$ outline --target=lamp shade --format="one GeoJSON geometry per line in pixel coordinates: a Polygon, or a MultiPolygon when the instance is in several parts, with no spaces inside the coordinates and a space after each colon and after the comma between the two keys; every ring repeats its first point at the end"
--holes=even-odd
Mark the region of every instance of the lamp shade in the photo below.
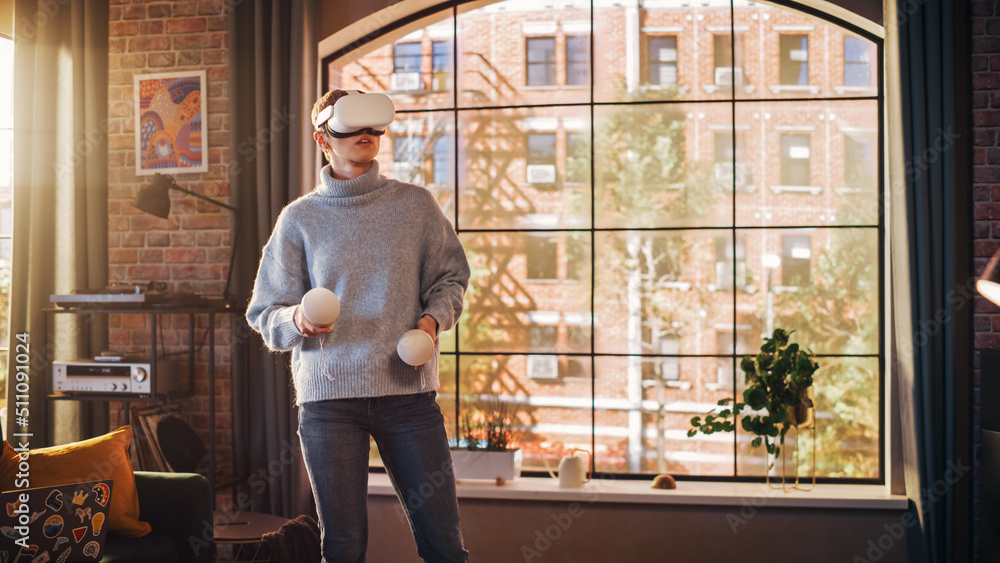
{"type": "Polygon", "coordinates": [[[1000,267],[997,266],[1000,261],[1000,249],[992,257],[988,263],[981,276],[977,281],[976,288],[979,293],[995,304],[1000,305],[1000,267]]]}
{"type": "Polygon", "coordinates": [[[155,174],[153,181],[141,189],[134,200],[133,205],[138,209],[147,213],[163,219],[167,219],[170,211],[171,204],[168,192],[172,182],[168,177],[160,174],[155,174]]]}

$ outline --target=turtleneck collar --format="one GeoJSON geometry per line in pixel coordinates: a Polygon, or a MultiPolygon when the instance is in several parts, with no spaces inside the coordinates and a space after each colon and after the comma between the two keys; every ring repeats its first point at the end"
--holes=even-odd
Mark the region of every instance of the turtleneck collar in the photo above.
{"type": "Polygon", "coordinates": [[[323,167],[320,174],[321,182],[315,191],[320,196],[324,197],[324,203],[339,206],[348,206],[365,204],[378,198],[387,184],[387,179],[379,174],[379,163],[373,159],[370,169],[363,174],[348,180],[340,180],[333,178],[332,169],[329,164],[323,167]]]}

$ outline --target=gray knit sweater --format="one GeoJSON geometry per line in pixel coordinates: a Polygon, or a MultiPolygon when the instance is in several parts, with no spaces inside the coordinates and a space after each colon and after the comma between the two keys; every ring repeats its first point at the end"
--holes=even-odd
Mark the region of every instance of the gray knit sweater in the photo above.
{"type": "Polygon", "coordinates": [[[437,321],[439,333],[454,327],[461,312],[470,274],[465,252],[454,230],[428,189],[381,177],[377,161],[367,173],[349,180],[334,180],[328,165],[321,173],[322,183],[312,192],[290,203],[280,214],[271,237],[264,248],[247,316],[250,325],[261,334],[265,343],[272,351],[292,351],[292,371],[298,404],[320,400],[410,394],[438,389],[438,350],[418,372],[401,360],[395,350],[399,337],[427,313],[437,321]],[[340,298],[341,312],[330,334],[306,339],[296,327],[292,318],[303,295],[313,287],[327,287],[340,298]]]}

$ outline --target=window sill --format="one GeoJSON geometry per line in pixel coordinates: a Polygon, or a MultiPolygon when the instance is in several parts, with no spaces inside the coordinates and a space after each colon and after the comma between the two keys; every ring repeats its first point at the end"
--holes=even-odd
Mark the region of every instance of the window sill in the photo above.
{"type": "MultiPolygon", "coordinates": [[[[811,491],[794,490],[786,492],[762,483],[739,483],[695,481],[679,481],[675,490],[651,489],[649,481],[617,480],[602,480],[592,481],[577,489],[559,488],[557,480],[549,478],[523,477],[498,487],[491,481],[466,480],[458,482],[457,493],[459,498],[479,499],[605,503],[717,506],[758,506],[808,508],[906,510],[908,502],[906,496],[890,494],[884,485],[819,484],[811,491]]],[[[369,495],[396,495],[387,476],[382,473],[371,473],[369,477],[369,495]]]]}
{"type": "Polygon", "coordinates": [[[840,95],[849,94],[874,96],[877,95],[877,88],[868,86],[834,86],[833,89],[836,94],[840,95]]]}
{"type": "Polygon", "coordinates": [[[774,94],[787,93],[806,92],[812,95],[817,95],[820,91],[820,86],[806,85],[773,85],[769,87],[770,91],[774,94]]]}
{"type": "Polygon", "coordinates": [[[806,193],[814,195],[818,195],[822,192],[822,188],[818,186],[781,185],[771,185],[771,191],[776,194],[787,193],[806,193]]]}

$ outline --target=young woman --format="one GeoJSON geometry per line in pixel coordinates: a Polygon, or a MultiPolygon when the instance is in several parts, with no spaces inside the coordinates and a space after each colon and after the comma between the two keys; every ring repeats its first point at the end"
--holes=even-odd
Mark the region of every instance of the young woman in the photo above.
{"type": "Polygon", "coordinates": [[[416,327],[434,337],[454,326],[461,312],[470,272],[464,249],[433,196],[424,188],[381,177],[376,159],[384,129],[392,117],[392,105],[384,95],[334,90],[324,95],[313,107],[314,138],[330,164],[322,169],[320,186],[283,209],[262,256],[246,318],[272,351],[292,351],[292,371],[299,414],[299,435],[318,510],[324,561],[364,561],[367,545],[367,485],[370,435],[375,439],[387,472],[406,511],[419,555],[424,561],[457,562],[469,558],[462,539],[452,466],[443,419],[435,400],[438,378],[438,349],[425,365],[415,368],[402,362],[395,349],[401,334],[416,327]],[[341,313],[333,327],[320,327],[306,319],[299,304],[303,295],[315,286],[330,289],[340,298],[341,313]]]}

